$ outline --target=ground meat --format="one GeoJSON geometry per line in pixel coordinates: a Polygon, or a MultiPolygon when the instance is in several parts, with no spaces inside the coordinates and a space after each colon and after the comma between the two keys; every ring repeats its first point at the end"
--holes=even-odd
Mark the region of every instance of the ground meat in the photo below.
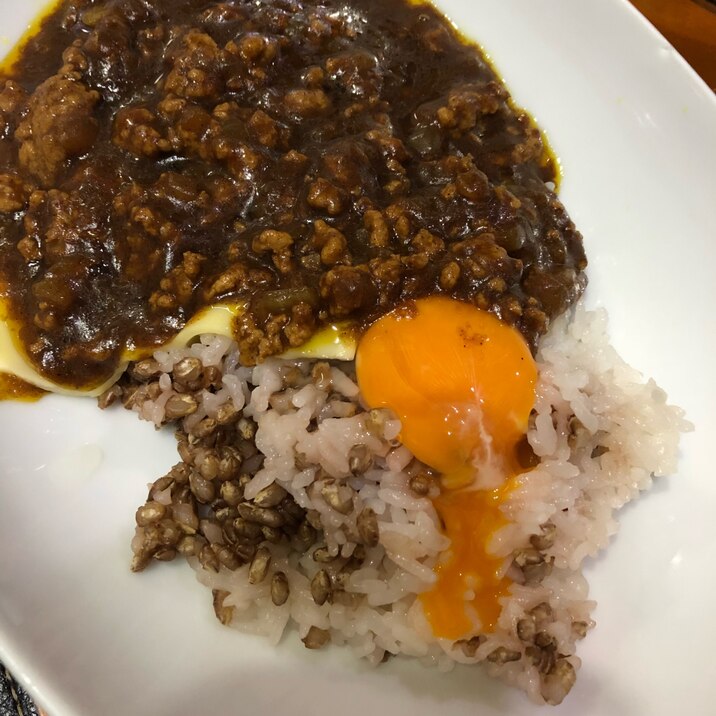
{"type": "Polygon", "coordinates": [[[290,112],[294,114],[298,118],[318,116],[327,112],[331,107],[331,103],[329,98],[323,90],[319,89],[296,89],[288,92],[284,99],[286,105],[290,112]]]}
{"type": "Polygon", "coordinates": [[[103,12],[98,10],[99,17],[86,40],[81,46],[81,52],[75,52],[68,56],[63,58],[81,72],[85,81],[96,89],[107,102],[130,96],[133,78],[136,77],[140,59],[134,47],[133,21],[137,19],[136,5],[130,9],[130,4],[114,8],[106,5],[103,12]]]}
{"type": "Polygon", "coordinates": [[[26,205],[29,193],[27,185],[16,175],[10,174],[0,174],[0,213],[5,213],[17,211],[21,209],[26,205]]]}
{"type": "Polygon", "coordinates": [[[380,212],[375,210],[370,210],[365,213],[364,220],[365,227],[369,232],[369,240],[371,245],[377,248],[383,248],[389,246],[390,234],[386,221],[380,212]]]}
{"type": "Polygon", "coordinates": [[[335,317],[344,317],[373,305],[378,294],[369,273],[362,265],[354,267],[335,267],[324,274],[321,279],[320,288],[321,297],[327,301],[330,314],[335,317]]]}
{"type": "Polygon", "coordinates": [[[265,288],[273,284],[273,273],[263,268],[252,268],[241,262],[236,262],[213,280],[206,294],[208,299],[216,299],[229,294],[246,293],[257,288],[265,288]]]}
{"type": "Polygon", "coordinates": [[[507,91],[475,47],[464,43],[433,9],[399,0],[351,0],[348,13],[315,0],[179,3],[168,0],[88,0],[80,5],[65,0],[58,7],[0,85],[0,281],[8,287],[8,308],[23,328],[22,337],[38,368],[57,381],[83,385],[108,378],[125,346],[151,347],[165,342],[209,302],[244,302],[248,312],[235,326],[244,361],[251,363],[300,343],[324,322],[339,318],[364,325],[404,300],[437,293],[447,294],[493,312],[519,328],[534,348],[552,318],[577,299],[585,285],[582,240],[551,187],[557,171],[531,118],[511,104],[507,91]],[[82,280],[67,278],[72,268],[82,280]]]}
{"type": "Polygon", "coordinates": [[[213,39],[208,35],[192,29],[182,40],[182,46],[164,83],[164,88],[167,93],[191,99],[207,99],[218,95],[222,87],[222,81],[221,77],[222,53],[213,39]]]}
{"type": "Polygon", "coordinates": [[[14,125],[14,119],[17,115],[17,113],[24,105],[27,99],[27,94],[23,87],[17,83],[11,80],[2,80],[0,84],[0,136],[4,137],[8,136],[14,125]]]}
{"type": "Polygon", "coordinates": [[[177,151],[196,156],[205,160],[212,160],[217,154],[214,142],[219,132],[219,124],[205,109],[193,104],[183,103],[175,124],[170,132],[173,148],[177,151]]]}
{"type": "Polygon", "coordinates": [[[426,229],[420,229],[416,235],[411,240],[412,247],[418,252],[426,255],[428,259],[432,259],[442,253],[445,247],[444,241],[439,238],[426,229]]]}
{"type": "Polygon", "coordinates": [[[328,76],[338,84],[348,93],[360,97],[370,97],[379,94],[382,87],[382,74],[378,60],[372,53],[365,51],[345,52],[326,60],[325,67],[328,76]]]}
{"type": "Polygon", "coordinates": [[[169,140],[163,137],[157,127],[157,119],[152,112],[145,108],[139,107],[127,107],[119,111],[115,117],[114,124],[113,143],[138,156],[145,156],[152,158],[163,152],[167,152],[172,148],[169,140]]]}
{"type": "Polygon", "coordinates": [[[275,148],[279,142],[280,138],[280,133],[277,123],[271,117],[261,110],[257,110],[251,117],[247,125],[248,130],[259,143],[268,148],[275,148]]]}
{"type": "Polygon", "coordinates": [[[279,253],[286,250],[293,244],[293,239],[289,233],[273,230],[265,230],[252,242],[252,247],[254,251],[260,253],[266,251],[271,251],[275,253],[279,253]]]}
{"type": "Polygon", "coordinates": [[[307,202],[310,206],[331,216],[335,216],[341,213],[344,209],[346,204],[346,200],[342,192],[325,179],[319,178],[309,186],[307,202]]]}
{"type": "Polygon", "coordinates": [[[54,329],[73,307],[82,291],[82,284],[86,279],[89,273],[90,267],[88,260],[79,256],[66,256],[58,260],[33,283],[32,294],[35,312],[32,320],[39,328],[54,329]]]}
{"type": "Polygon", "coordinates": [[[150,306],[156,311],[168,311],[185,306],[191,298],[202,267],[205,257],[192,252],[185,252],[182,257],[181,263],[169,272],[167,276],[160,281],[160,289],[152,294],[149,300],[150,306]]]}
{"type": "Polygon", "coordinates": [[[332,227],[322,220],[317,220],[314,225],[314,234],[312,240],[312,244],[316,249],[320,251],[320,258],[323,265],[332,266],[340,262],[347,262],[350,258],[348,254],[348,243],[346,237],[338,230],[332,227]]]}
{"type": "Polygon", "coordinates": [[[447,104],[438,109],[436,115],[441,127],[463,133],[474,128],[480,116],[495,114],[507,97],[506,89],[495,82],[488,82],[485,87],[467,87],[454,90],[449,93],[447,104]]]}
{"type": "Polygon", "coordinates": [[[27,115],[18,127],[14,137],[20,143],[18,155],[20,166],[46,187],[51,185],[64,162],[89,150],[98,134],[98,123],[92,113],[99,96],[98,92],[90,90],[80,82],[54,75],[38,87],[30,98],[27,115]]]}

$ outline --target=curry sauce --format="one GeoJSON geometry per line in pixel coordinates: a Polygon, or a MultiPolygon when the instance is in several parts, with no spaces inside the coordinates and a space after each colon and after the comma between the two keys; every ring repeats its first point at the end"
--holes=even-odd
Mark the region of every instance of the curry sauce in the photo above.
{"type": "Polygon", "coordinates": [[[468,301],[518,327],[533,347],[550,322],[579,296],[585,284],[582,240],[553,191],[557,171],[537,126],[510,99],[509,94],[477,47],[464,41],[433,7],[394,0],[227,2],[113,0],[94,2],[61,2],[22,48],[0,82],[0,293],[31,363],[45,376],[68,387],[98,384],[112,375],[124,354],[163,345],[205,306],[246,300],[248,304],[232,325],[244,361],[249,364],[305,343],[320,326],[343,320],[363,325],[408,299],[440,293],[468,301]]]}

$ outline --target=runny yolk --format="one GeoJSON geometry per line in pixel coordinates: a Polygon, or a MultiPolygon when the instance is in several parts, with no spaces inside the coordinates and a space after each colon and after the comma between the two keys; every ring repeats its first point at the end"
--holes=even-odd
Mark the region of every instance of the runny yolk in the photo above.
{"type": "Polygon", "coordinates": [[[510,583],[502,574],[503,560],[489,553],[490,539],[506,522],[500,507],[520,469],[514,451],[524,435],[535,398],[536,365],[521,334],[489,313],[451,298],[431,297],[408,303],[377,320],[361,338],[356,357],[358,384],[369,407],[388,407],[401,419],[401,441],[420,460],[441,473],[443,492],[434,502],[451,545],[436,567],[436,584],[421,597],[424,611],[436,636],[454,640],[493,629],[500,612],[499,598],[507,593],[510,583]]]}

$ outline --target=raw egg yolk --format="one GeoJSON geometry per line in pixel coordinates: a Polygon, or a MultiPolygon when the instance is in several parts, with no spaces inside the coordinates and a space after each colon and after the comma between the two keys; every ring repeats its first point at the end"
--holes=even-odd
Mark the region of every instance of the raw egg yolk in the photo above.
{"type": "Polygon", "coordinates": [[[499,598],[506,593],[510,582],[501,574],[502,560],[487,552],[491,536],[506,523],[499,506],[510,488],[510,478],[520,472],[515,449],[526,433],[529,416],[535,401],[536,366],[522,334],[493,315],[471,305],[446,297],[430,297],[405,304],[373,323],[360,340],[356,357],[358,382],[365,401],[371,408],[388,407],[401,419],[401,441],[421,461],[441,473],[443,492],[434,502],[452,545],[436,567],[437,582],[422,598],[423,608],[436,636],[458,640],[479,628],[484,632],[493,627],[499,615],[499,598]]]}

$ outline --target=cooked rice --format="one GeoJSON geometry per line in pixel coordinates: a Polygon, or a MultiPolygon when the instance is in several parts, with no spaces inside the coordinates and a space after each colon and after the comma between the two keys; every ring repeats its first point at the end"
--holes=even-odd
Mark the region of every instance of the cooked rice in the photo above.
{"type": "Polygon", "coordinates": [[[528,440],[540,461],[536,468],[524,474],[502,508],[510,523],[493,536],[491,551],[502,558],[513,582],[493,633],[455,643],[433,637],[417,596],[435,582],[433,567],[448,545],[430,498],[438,493],[437,485],[423,498],[409,488],[416,464],[408,450],[396,441],[401,425],[385,411],[367,411],[361,404],[352,364],[335,365],[317,381],[310,362],[271,359],[253,369],[240,366],[235,345],[225,337],[207,336],[184,350],[158,351],[161,394],[136,406],[142,417],[161,425],[165,406],[173,392],[171,371],[178,361],[189,355],[222,370],[221,389],[203,392],[198,411],[182,421],[187,431],[229,401],[259,425],[254,442],[265,458],[244,492],[248,500],[275,481],[310,513],[334,562],[316,563],[310,551],[295,550],[288,542],[264,545],[271,551],[271,572],[285,572],[291,592],[283,605],[277,607],[271,597],[271,578],[250,584],[247,564],[236,569],[205,570],[196,558],[189,559],[201,583],[229,594],[222,600],[233,628],[279,642],[289,626],[304,640],[313,627],[328,631],[333,644],[348,644],[356,654],[377,665],[388,655],[412,656],[446,671],[456,663],[484,662],[490,673],[523,689],[537,703],[559,703],[570,688],[580,664],[575,644],[592,625],[593,603],[580,568],[585,558],[603,550],[618,527],[614,512],[651,485],[652,477],[675,472],[680,432],[689,428],[681,410],[666,403],[666,393],[625,364],[609,344],[605,311],[588,312],[581,306],[555,323],[538,352],[539,384],[528,440]],[[357,518],[365,507],[371,507],[379,520],[379,544],[359,548],[357,518]],[[321,568],[343,587],[334,599],[319,605],[312,598],[310,582],[321,568]],[[352,488],[353,508],[345,515],[330,506],[320,488],[330,481],[352,488]],[[516,556],[539,543],[545,567],[535,579],[519,568],[516,556]],[[365,445],[374,459],[371,468],[352,475],[347,455],[355,445],[365,445]],[[342,570],[357,551],[366,551],[352,571],[342,570]]]}

